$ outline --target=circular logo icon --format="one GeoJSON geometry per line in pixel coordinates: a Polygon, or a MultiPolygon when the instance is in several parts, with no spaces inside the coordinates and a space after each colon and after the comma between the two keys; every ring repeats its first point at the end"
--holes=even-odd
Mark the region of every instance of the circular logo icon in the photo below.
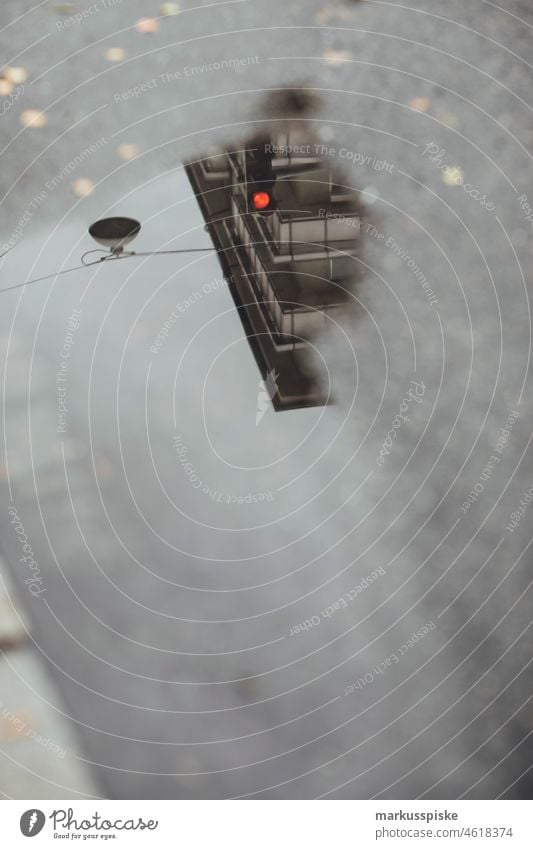
{"type": "Polygon", "coordinates": [[[33,837],[40,833],[45,824],[46,818],[44,813],[37,809],[29,809],[20,817],[20,828],[23,835],[27,837],[33,837]]]}

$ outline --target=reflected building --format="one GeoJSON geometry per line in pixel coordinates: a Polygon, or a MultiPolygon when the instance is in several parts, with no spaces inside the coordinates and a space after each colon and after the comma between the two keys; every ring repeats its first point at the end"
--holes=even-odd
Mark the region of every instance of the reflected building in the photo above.
{"type": "Polygon", "coordinates": [[[350,297],[361,222],[358,194],[334,180],[332,162],[308,154],[314,147],[305,139],[286,132],[268,139],[254,139],[241,149],[226,151],[188,163],[185,167],[221,264],[250,346],[264,380],[270,382],[273,406],[277,410],[323,405],[329,401],[328,386],[311,370],[308,348],[314,335],[329,324],[350,297]],[[275,209],[269,214],[258,212],[250,202],[251,165],[258,151],[267,158],[274,180],[275,209]]]}

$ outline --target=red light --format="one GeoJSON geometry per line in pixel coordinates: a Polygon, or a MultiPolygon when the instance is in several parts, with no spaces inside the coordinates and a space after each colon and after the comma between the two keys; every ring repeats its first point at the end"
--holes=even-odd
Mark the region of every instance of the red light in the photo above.
{"type": "Polygon", "coordinates": [[[263,191],[259,191],[254,193],[252,197],[253,204],[256,210],[263,210],[270,206],[271,201],[271,197],[269,193],[263,191]]]}

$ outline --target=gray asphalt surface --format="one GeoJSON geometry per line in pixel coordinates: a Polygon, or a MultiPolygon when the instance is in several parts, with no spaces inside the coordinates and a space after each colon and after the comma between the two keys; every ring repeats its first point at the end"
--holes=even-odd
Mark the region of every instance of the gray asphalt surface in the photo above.
{"type": "Polygon", "coordinates": [[[104,795],[113,798],[416,798],[484,798],[528,796],[531,759],[531,553],[531,424],[530,331],[531,209],[531,11],[529,3],[450,2],[237,2],[193,3],[149,34],[134,29],[138,18],[159,15],[159,3],[123,0],[62,28],[57,24],[91,6],[80,2],[59,14],[52,3],[5,0],[0,15],[3,62],[29,70],[23,93],[2,113],[2,242],[16,241],[1,267],[1,288],[77,264],[82,251],[95,247],[85,232],[90,222],[107,214],[128,214],[143,221],[138,250],[210,244],[180,163],[224,143],[237,145],[251,128],[278,125],[272,92],[289,83],[316,92],[316,103],[307,119],[366,206],[365,235],[352,310],[314,342],[328,366],[338,404],[322,409],[267,414],[256,427],[259,377],[214,255],[118,261],[2,295],[0,326],[4,389],[1,542],[33,624],[32,637],[63,696],[56,709],[69,717],[104,795]],[[30,585],[9,508],[18,511],[43,583],[30,585]],[[156,355],[149,350],[178,302],[184,310],[156,355]],[[29,109],[46,110],[46,126],[23,128],[20,117],[29,109]],[[405,417],[380,462],[376,461],[401,408],[405,417]],[[182,448],[202,488],[194,488],[176,447],[182,448]],[[438,302],[431,305],[414,264],[430,282],[438,302]],[[203,67],[237,58],[248,61],[237,69],[203,67]],[[125,160],[121,145],[138,145],[138,158],[125,160]],[[93,192],[79,198],[80,179],[92,180],[93,192]],[[110,47],[126,51],[120,62],[108,60],[110,47]],[[98,149],[69,167],[92,144],[98,149]]]}

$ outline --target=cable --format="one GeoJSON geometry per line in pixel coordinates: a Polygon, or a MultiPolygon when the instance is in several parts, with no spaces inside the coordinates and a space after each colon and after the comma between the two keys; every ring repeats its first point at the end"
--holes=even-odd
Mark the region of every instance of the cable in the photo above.
{"type": "Polygon", "coordinates": [[[99,250],[88,251],[83,254],[81,260],[82,264],[78,266],[67,269],[48,275],[8,287],[0,289],[0,294],[4,292],[10,291],[30,285],[34,283],[45,281],[70,272],[113,260],[132,258],[140,256],[154,256],[164,254],[176,254],[198,252],[216,251],[216,248],[200,248],[176,250],[145,252],[114,253],[106,254],[99,259],[88,262],[83,261],[86,256],[99,250]]]}
{"type": "MultiPolygon", "coordinates": [[[[63,274],[82,269],[88,267],[88,264],[82,264],[82,265],[63,270],[40,278],[38,278],[1,289],[0,288],[0,293],[10,291],[30,285],[34,283],[41,282],[45,280],[54,278],[63,274]]],[[[90,264],[95,264],[100,261],[97,261],[90,264]]]]}
{"type": "Polygon", "coordinates": [[[197,248],[193,249],[173,250],[162,250],[151,252],[133,252],[129,254],[125,254],[125,256],[152,256],[166,254],[177,254],[184,253],[197,252],[216,251],[217,248],[211,247],[209,248],[197,248]]]}
{"type": "Polygon", "coordinates": [[[82,265],[87,266],[92,265],[105,260],[109,254],[101,249],[96,249],[87,251],[82,255],[81,259],[82,265]],[[85,262],[85,257],[89,255],[95,253],[103,254],[99,260],[93,260],[89,262],[85,262]]]}

